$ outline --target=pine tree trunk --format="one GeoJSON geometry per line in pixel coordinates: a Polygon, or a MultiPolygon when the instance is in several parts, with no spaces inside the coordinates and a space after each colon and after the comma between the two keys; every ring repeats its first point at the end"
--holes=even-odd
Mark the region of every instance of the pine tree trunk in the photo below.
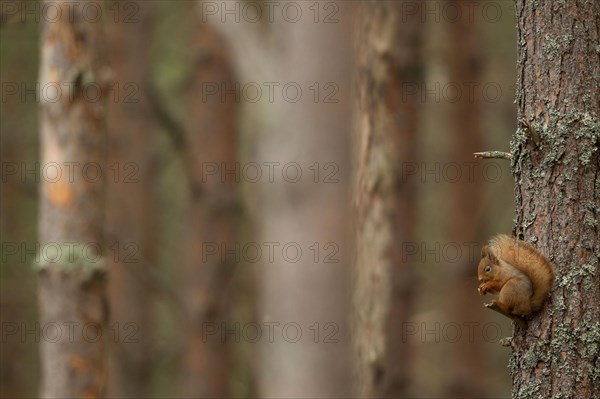
{"type": "Polygon", "coordinates": [[[354,305],[354,342],[357,353],[358,392],[361,397],[399,397],[406,395],[410,368],[410,353],[408,345],[402,341],[402,329],[409,315],[413,293],[414,276],[402,256],[402,247],[414,226],[412,203],[415,188],[402,178],[402,164],[413,160],[417,138],[418,108],[418,96],[405,96],[403,84],[420,85],[423,73],[420,50],[421,38],[418,11],[411,16],[402,12],[402,2],[367,2],[361,12],[360,35],[357,51],[359,109],[357,151],[358,177],[355,195],[357,218],[357,256],[355,270],[354,305]]]}
{"type": "Polygon", "coordinates": [[[516,180],[516,235],[533,243],[554,263],[556,270],[555,283],[548,303],[529,325],[527,331],[515,330],[512,343],[513,398],[547,398],[551,397],[600,398],[600,241],[598,224],[600,217],[600,59],[600,1],[542,2],[519,0],[516,4],[518,27],[518,65],[517,96],[519,128],[512,141],[513,167],[516,180]]]}
{"type": "Polygon", "coordinates": [[[105,291],[106,272],[102,258],[104,210],[104,186],[103,179],[106,130],[104,125],[105,109],[101,96],[91,95],[98,91],[85,91],[93,85],[97,88],[107,87],[103,79],[106,73],[101,55],[104,47],[101,23],[84,21],[81,12],[74,12],[72,18],[66,1],[48,2],[61,6],[61,17],[55,23],[43,18],[40,78],[40,88],[53,83],[62,89],[59,101],[51,101],[42,94],[40,124],[41,164],[61,171],[60,177],[48,170],[41,180],[39,225],[40,253],[39,299],[41,328],[49,335],[40,340],[41,362],[43,376],[40,397],[102,397],[106,370],[105,346],[101,334],[107,334],[106,325],[108,310],[105,291]]]}

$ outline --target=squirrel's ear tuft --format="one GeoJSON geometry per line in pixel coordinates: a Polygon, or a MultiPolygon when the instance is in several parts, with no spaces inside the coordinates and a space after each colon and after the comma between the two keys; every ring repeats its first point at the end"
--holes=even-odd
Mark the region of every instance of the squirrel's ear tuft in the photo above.
{"type": "Polygon", "coordinates": [[[489,245],[486,245],[482,247],[481,252],[481,258],[485,258],[490,256],[488,255],[491,254],[491,253],[489,245]]]}
{"type": "Polygon", "coordinates": [[[497,258],[491,249],[490,245],[484,245],[486,246],[482,247],[481,253],[481,257],[484,258],[488,258],[491,264],[498,264],[499,262],[497,258]]]}

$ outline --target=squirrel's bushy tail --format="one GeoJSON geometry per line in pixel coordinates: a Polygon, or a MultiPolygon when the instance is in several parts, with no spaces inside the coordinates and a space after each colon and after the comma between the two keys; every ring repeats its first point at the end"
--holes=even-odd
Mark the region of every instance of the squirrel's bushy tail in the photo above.
{"type": "Polygon", "coordinates": [[[514,266],[528,276],[532,283],[533,287],[533,293],[531,299],[531,303],[532,311],[538,311],[547,297],[554,281],[554,272],[552,266],[545,256],[540,253],[531,245],[523,241],[517,240],[507,235],[500,235],[493,237],[490,241],[490,246],[492,250],[497,257],[514,266]]]}

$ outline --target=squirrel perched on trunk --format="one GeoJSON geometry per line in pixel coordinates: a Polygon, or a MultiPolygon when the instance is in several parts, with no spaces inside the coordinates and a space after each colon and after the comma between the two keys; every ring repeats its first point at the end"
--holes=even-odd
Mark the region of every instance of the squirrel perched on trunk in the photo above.
{"type": "Polygon", "coordinates": [[[477,291],[482,295],[488,293],[499,295],[499,299],[484,305],[512,319],[522,327],[526,326],[525,316],[540,310],[552,286],[554,278],[554,272],[550,263],[547,258],[535,249],[532,245],[505,235],[497,235],[491,239],[489,243],[482,248],[480,261],[478,267],[478,277],[480,284],[477,291]]]}

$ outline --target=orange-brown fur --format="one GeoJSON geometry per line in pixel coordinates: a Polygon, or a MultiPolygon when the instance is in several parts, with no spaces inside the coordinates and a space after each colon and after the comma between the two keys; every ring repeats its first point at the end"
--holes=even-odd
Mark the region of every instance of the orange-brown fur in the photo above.
{"type": "Polygon", "coordinates": [[[490,240],[489,244],[482,248],[482,257],[478,267],[478,278],[481,283],[477,290],[483,295],[487,293],[498,294],[499,299],[486,306],[507,316],[518,322],[523,322],[520,318],[540,310],[552,286],[554,278],[554,272],[549,261],[531,245],[523,241],[517,240],[506,235],[497,235],[490,240]]]}

